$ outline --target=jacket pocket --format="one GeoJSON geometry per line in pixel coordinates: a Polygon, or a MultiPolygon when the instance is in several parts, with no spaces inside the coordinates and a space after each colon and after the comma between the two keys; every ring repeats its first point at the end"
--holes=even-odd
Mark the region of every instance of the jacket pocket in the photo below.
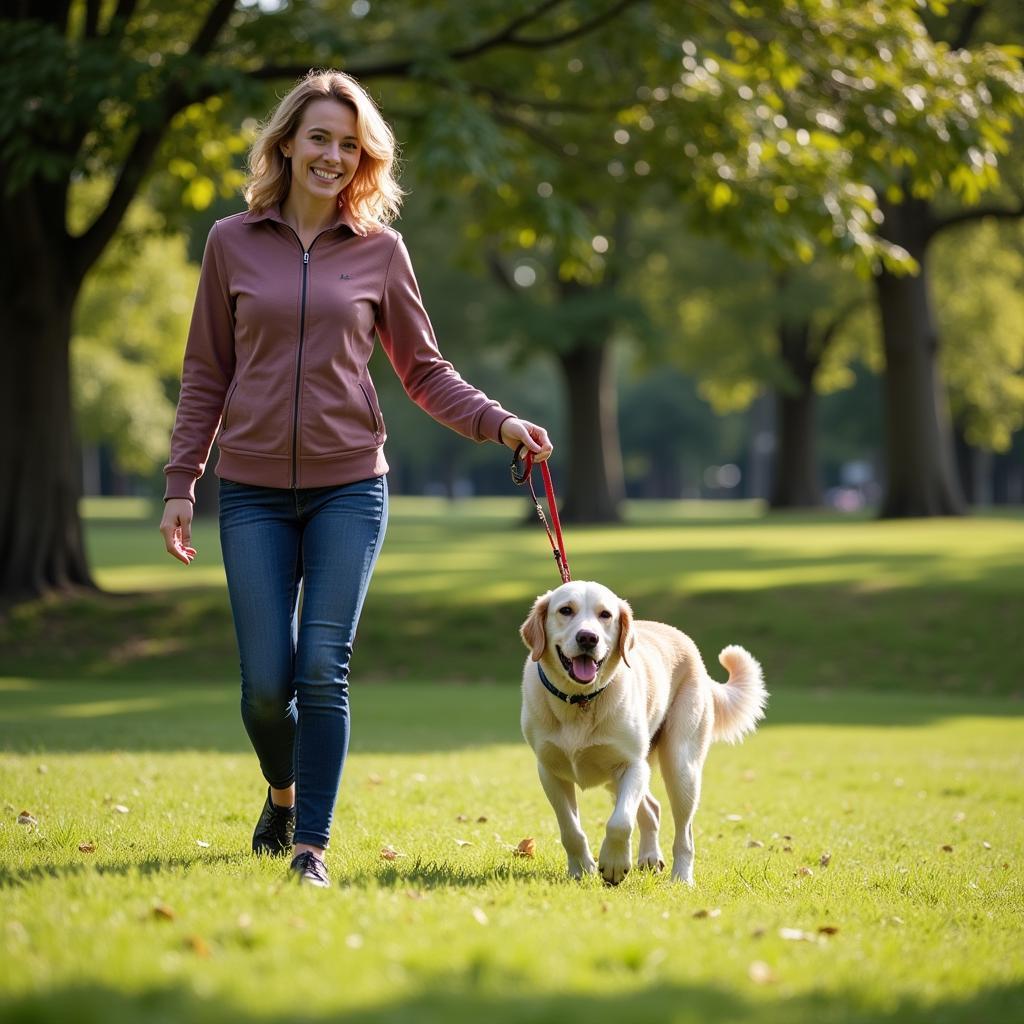
{"type": "Polygon", "coordinates": [[[228,415],[230,407],[240,382],[237,377],[232,383],[225,402],[221,420],[221,432],[227,429],[228,422],[228,415]]]}
{"type": "Polygon", "coordinates": [[[376,410],[375,405],[367,388],[364,383],[359,382],[359,388],[363,395],[369,411],[373,432],[375,439],[379,439],[381,432],[381,420],[376,410]]]}

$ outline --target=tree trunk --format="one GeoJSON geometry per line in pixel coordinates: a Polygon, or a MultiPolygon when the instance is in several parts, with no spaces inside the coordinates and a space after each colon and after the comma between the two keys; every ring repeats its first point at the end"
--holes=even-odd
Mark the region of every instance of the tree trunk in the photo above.
{"type": "Polygon", "coordinates": [[[47,236],[43,217],[36,216],[36,204],[24,194],[0,198],[0,227],[16,250],[0,283],[4,312],[3,372],[0,377],[0,601],[5,605],[54,590],[94,586],[88,569],[78,511],[80,471],[74,438],[70,385],[69,348],[73,308],[79,284],[77,275],[68,271],[69,261],[60,241],[47,236]]]}
{"type": "Polygon", "coordinates": [[[780,355],[792,378],[790,387],[776,389],[775,415],[776,419],[775,460],[770,506],[777,509],[818,507],[822,504],[817,461],[815,416],[816,404],[813,380],[819,362],[811,351],[811,325],[808,320],[795,323],[782,323],[779,328],[780,355]]]}
{"type": "Polygon", "coordinates": [[[885,205],[885,237],[903,246],[921,265],[917,276],[897,276],[883,270],[874,275],[881,317],[886,364],[884,393],[886,416],[886,486],[881,513],[884,518],[965,514],[966,509],[956,474],[947,398],[937,362],[938,338],[928,281],[926,256],[930,214],[926,201],[908,200],[898,205],[885,205]]]}
{"type": "Polygon", "coordinates": [[[608,523],[621,521],[621,503],[624,497],[624,481],[618,423],[613,344],[608,340],[579,342],[574,348],[557,354],[563,373],[568,405],[569,441],[569,459],[559,464],[567,467],[566,495],[561,515],[568,522],[608,523]]]}

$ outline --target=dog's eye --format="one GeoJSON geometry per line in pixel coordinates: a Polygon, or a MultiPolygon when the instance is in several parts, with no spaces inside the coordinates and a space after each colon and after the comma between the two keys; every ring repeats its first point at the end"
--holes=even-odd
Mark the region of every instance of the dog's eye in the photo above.
{"type": "Polygon", "coordinates": [[[560,608],[559,610],[559,614],[566,615],[572,615],[573,611],[572,607],[567,605],[560,608]]]}
{"type": "Polygon", "coordinates": [[[611,612],[607,610],[600,611],[599,617],[602,619],[610,619],[613,617],[611,612]]]}

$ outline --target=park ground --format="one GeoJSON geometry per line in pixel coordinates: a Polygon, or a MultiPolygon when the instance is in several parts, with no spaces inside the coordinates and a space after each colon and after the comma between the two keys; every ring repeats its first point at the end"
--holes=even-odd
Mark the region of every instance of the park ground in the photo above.
{"type": "MultiPolygon", "coordinates": [[[[762,661],[772,696],[766,722],[744,745],[712,748],[696,828],[696,887],[633,872],[619,888],[567,881],[555,823],[518,730],[518,676],[524,651],[516,631],[535,595],[558,581],[543,534],[514,499],[447,503],[397,498],[388,541],[364,615],[352,680],[353,736],[328,861],[336,885],[327,892],[292,888],[279,861],[254,859],[245,852],[263,794],[238,715],[235,653],[213,523],[196,527],[199,560],[187,570],[162,554],[153,511],[142,502],[100,503],[86,508],[90,549],[105,596],[21,606],[0,622],[0,943],[0,1019],[32,1021],[395,1021],[782,1022],[1012,1020],[1024,1002],[1024,892],[1024,658],[1018,646],[1024,594],[1024,517],[1003,514],[910,523],[762,514],[755,505],[635,504],[621,527],[569,528],[567,539],[575,577],[601,579],[631,601],[638,616],[673,622],[694,636],[714,674],[720,647],[742,642],[762,661]],[[516,853],[531,838],[533,857],[516,853]]],[[[581,804],[584,827],[596,847],[609,805],[605,793],[587,792],[581,804]]]]}

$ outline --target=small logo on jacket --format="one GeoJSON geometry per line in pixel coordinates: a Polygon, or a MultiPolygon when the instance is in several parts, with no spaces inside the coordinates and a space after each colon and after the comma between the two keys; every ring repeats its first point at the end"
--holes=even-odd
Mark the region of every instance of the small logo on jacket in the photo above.
{"type": "Polygon", "coordinates": [[[351,278],[351,274],[342,273],[339,275],[339,279],[346,280],[350,280],[351,278]]]}

